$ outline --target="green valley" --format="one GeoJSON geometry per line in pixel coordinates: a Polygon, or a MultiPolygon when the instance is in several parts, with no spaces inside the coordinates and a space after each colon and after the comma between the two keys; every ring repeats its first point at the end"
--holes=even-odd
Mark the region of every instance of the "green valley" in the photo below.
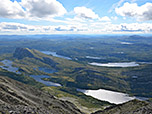
{"type": "Polygon", "coordinates": [[[0,46],[0,66],[4,66],[0,68],[0,75],[5,76],[18,81],[35,87],[58,98],[59,99],[65,101],[69,101],[76,105],[83,112],[88,113],[94,112],[98,110],[102,110],[110,106],[118,106],[114,104],[104,101],[98,100],[81,92],[77,91],[77,89],[90,90],[95,90],[102,89],[129,94],[131,96],[144,97],[148,99],[152,98],[152,90],[151,86],[152,80],[152,61],[151,57],[152,43],[152,37],[134,36],[115,36],[117,37],[109,36],[96,36],[92,39],[93,36],[77,36],[78,38],[73,37],[57,36],[50,36],[44,35],[43,37],[39,36],[12,36],[12,40],[9,40],[9,36],[4,36],[0,36],[0,40],[2,43],[0,46]],[[94,65],[88,63],[112,63],[116,64],[121,63],[126,63],[128,62],[135,62],[138,66],[128,67],[110,67],[94,65]],[[59,84],[62,86],[46,86],[45,82],[50,83],[48,82],[59,84]],[[37,76],[46,76],[50,78],[45,77],[37,80],[32,78],[32,75],[37,76]],[[15,69],[15,71],[8,71],[9,67],[15,69]],[[12,62],[11,66],[4,64],[8,64],[12,62]],[[29,40],[28,37],[33,37],[29,40]],[[129,42],[128,44],[123,42],[129,42]],[[6,37],[6,39],[1,38],[6,37]]]}

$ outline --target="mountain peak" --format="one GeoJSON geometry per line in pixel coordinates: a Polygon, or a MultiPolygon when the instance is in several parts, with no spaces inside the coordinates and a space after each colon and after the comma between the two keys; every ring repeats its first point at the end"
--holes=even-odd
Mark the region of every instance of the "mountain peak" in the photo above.
{"type": "Polygon", "coordinates": [[[34,56],[33,52],[31,52],[33,51],[28,48],[22,48],[18,47],[18,49],[17,47],[13,55],[13,57],[14,57],[18,59],[23,59],[25,57],[33,58],[34,56]]]}
{"type": "Polygon", "coordinates": [[[57,68],[56,65],[59,64],[52,59],[46,55],[42,53],[37,50],[26,48],[22,48],[18,47],[18,49],[17,47],[14,53],[13,52],[13,57],[19,59],[24,59],[26,57],[30,58],[34,58],[34,59],[49,65],[53,67],[53,68],[57,68]]]}

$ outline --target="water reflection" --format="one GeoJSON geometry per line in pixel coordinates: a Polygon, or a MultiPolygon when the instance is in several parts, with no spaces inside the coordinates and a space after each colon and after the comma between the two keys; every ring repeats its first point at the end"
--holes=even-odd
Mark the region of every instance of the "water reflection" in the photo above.
{"type": "Polygon", "coordinates": [[[91,62],[93,63],[89,63],[90,65],[99,66],[113,67],[132,67],[139,66],[139,64],[135,62],[131,62],[119,63],[103,63],[105,64],[101,63],[91,62]]]}
{"type": "Polygon", "coordinates": [[[66,59],[71,60],[73,60],[71,58],[60,55],[59,56],[56,52],[46,51],[40,51],[45,54],[50,55],[57,57],[66,59]]]}
{"type": "Polygon", "coordinates": [[[17,74],[21,74],[18,70],[18,69],[19,68],[15,67],[12,66],[13,62],[9,60],[2,60],[4,61],[0,61],[5,65],[1,66],[0,67],[0,68],[4,69],[8,71],[13,72],[17,74]]]}
{"type": "Polygon", "coordinates": [[[111,91],[103,89],[95,90],[84,90],[78,89],[78,91],[82,92],[87,95],[91,96],[95,98],[103,101],[107,101],[111,103],[119,104],[132,100],[136,98],[137,97],[130,97],[126,94],[118,92],[111,91]]]}
{"type": "Polygon", "coordinates": [[[35,80],[46,85],[47,86],[61,86],[61,84],[57,83],[56,83],[49,81],[42,80],[42,78],[52,78],[50,76],[46,75],[31,75],[29,76],[35,79],[35,80]]]}

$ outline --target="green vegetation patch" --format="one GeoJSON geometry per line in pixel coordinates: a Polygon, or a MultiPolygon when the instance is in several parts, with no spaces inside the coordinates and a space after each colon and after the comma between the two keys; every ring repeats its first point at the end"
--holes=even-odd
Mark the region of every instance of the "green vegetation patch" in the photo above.
{"type": "Polygon", "coordinates": [[[96,110],[102,109],[102,111],[105,107],[110,106],[114,105],[110,103],[105,101],[101,101],[94,98],[90,96],[86,96],[86,95],[82,93],[77,91],[75,88],[61,87],[43,87],[42,90],[49,92],[51,92],[49,93],[63,100],[65,100],[69,101],[73,103],[81,109],[83,110],[87,108],[87,110],[93,111],[96,110]]]}

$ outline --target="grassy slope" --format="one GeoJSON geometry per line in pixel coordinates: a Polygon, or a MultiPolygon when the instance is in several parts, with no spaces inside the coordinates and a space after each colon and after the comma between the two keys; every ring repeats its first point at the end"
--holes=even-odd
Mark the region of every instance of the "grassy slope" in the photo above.
{"type": "Polygon", "coordinates": [[[113,105],[107,102],[101,101],[89,96],[87,96],[80,92],[76,91],[76,89],[75,88],[61,87],[43,87],[42,89],[45,91],[47,91],[51,93],[53,95],[63,100],[65,100],[69,101],[73,103],[82,111],[86,113],[94,112],[98,110],[103,110],[104,108],[105,107],[113,105]]]}
{"type": "MultiPolygon", "coordinates": [[[[83,94],[84,93],[77,92],[75,88],[71,89],[67,87],[46,87],[42,84],[35,81],[35,80],[28,76],[25,75],[29,75],[33,74],[38,75],[48,75],[52,76],[52,74],[50,74],[37,70],[39,69],[34,70],[34,68],[42,67],[53,68],[48,65],[33,58],[26,58],[20,60],[13,58],[13,60],[11,55],[10,57],[6,58],[13,61],[13,66],[17,67],[20,69],[24,70],[22,73],[22,75],[18,75],[14,73],[9,72],[5,70],[0,69],[0,74],[7,76],[11,78],[19,81],[33,86],[42,88],[42,90],[47,91],[48,91],[53,95],[58,97],[62,99],[62,100],[66,100],[71,101],[71,99],[74,99],[74,103],[84,111],[88,113],[88,112],[92,112],[97,110],[102,109],[106,106],[112,105],[110,103],[98,100],[91,97],[89,97],[83,94]]],[[[61,63],[66,65],[63,70],[63,71],[70,67],[71,68],[73,68],[75,66],[81,65],[77,63],[70,61],[69,63],[71,64],[66,64],[68,61],[54,57],[50,56],[48,56],[44,54],[38,52],[37,55],[37,57],[48,57],[56,61],[61,64],[61,63]]],[[[71,80],[69,77],[68,81],[74,81],[71,77],[71,80]]],[[[62,67],[58,66],[59,69],[62,69],[60,68],[62,67]]],[[[63,77],[66,79],[68,78],[63,77]]]]}
{"type": "MultiPolygon", "coordinates": [[[[59,64],[56,67],[59,71],[52,74],[49,74],[38,70],[37,68],[40,67],[44,67],[51,68],[52,70],[53,67],[41,61],[34,58],[29,58],[27,57],[23,59],[17,60],[19,59],[12,59],[12,55],[6,57],[9,59],[13,61],[13,65],[23,70],[22,74],[26,74],[30,75],[32,74],[39,75],[43,74],[45,75],[49,75],[53,78],[47,79],[48,80],[59,83],[63,85],[63,87],[44,87],[43,90],[51,92],[54,95],[63,99],[63,98],[70,101],[72,99],[73,102],[79,107],[86,111],[85,109],[87,108],[87,111],[93,111],[97,109],[103,109],[106,105],[110,105],[106,102],[102,102],[92,98],[93,97],[88,97],[81,93],[77,92],[75,88],[92,89],[97,89],[101,88],[118,91],[129,93],[135,95],[139,95],[139,94],[138,87],[133,88],[132,72],[138,73],[137,72],[137,71],[144,72],[142,73],[147,72],[151,70],[151,69],[149,65],[143,65],[139,67],[129,68],[112,68],[100,67],[92,66],[85,64],[83,64],[69,60],[64,59],[46,55],[41,53],[38,51],[34,50],[30,50],[30,51],[36,58],[43,59],[43,57],[47,57],[59,64]],[[75,89],[70,89],[72,87],[75,89]],[[143,70],[146,69],[148,70],[143,70]]],[[[142,89],[143,93],[140,93],[140,95],[151,96],[152,96],[150,92],[145,93],[142,89]]],[[[23,81],[27,79],[26,78],[24,79],[23,77],[23,81]]],[[[151,71],[150,74],[146,74],[148,75],[152,74],[151,73],[151,71]]],[[[140,76],[143,78],[143,75],[140,76]]],[[[32,81],[31,84],[33,83],[34,84],[32,81]]]]}

